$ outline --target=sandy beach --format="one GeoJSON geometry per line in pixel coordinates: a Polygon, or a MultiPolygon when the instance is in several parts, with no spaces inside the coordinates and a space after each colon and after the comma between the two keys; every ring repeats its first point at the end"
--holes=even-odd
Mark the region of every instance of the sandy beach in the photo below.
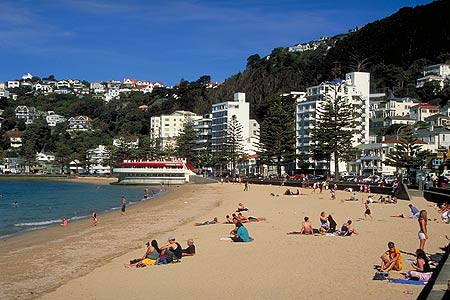
{"type": "MultiPolygon", "coordinates": [[[[416,299],[423,286],[389,284],[385,281],[373,281],[374,265],[380,265],[379,257],[386,250],[388,241],[394,241],[402,251],[414,252],[418,245],[418,224],[416,220],[390,217],[392,215],[409,214],[408,201],[401,201],[397,204],[370,204],[374,220],[364,220],[364,205],[360,202],[343,201],[351,196],[347,191],[337,191],[337,200],[331,200],[328,190],[321,194],[302,189],[303,196],[282,196],[286,187],[250,185],[249,192],[243,192],[243,184],[210,184],[172,187],[168,193],[155,201],[148,201],[130,208],[124,217],[117,212],[101,215],[99,225],[94,227],[89,220],[74,223],[65,228],[53,228],[1,241],[0,254],[1,260],[0,299],[146,299],[150,298],[171,299],[204,299],[232,297],[245,297],[251,299],[291,299],[295,298],[356,299],[416,299]],[[130,259],[141,257],[145,251],[145,242],[155,237],[161,246],[166,243],[168,235],[172,235],[185,247],[187,238],[194,238],[197,249],[196,256],[183,258],[181,263],[127,270],[124,266],[130,259]],[[192,223],[210,220],[216,216],[223,222],[224,216],[234,211],[240,201],[251,209],[246,215],[266,216],[268,221],[246,224],[250,234],[255,240],[250,243],[234,243],[222,240],[234,226],[227,223],[195,227],[192,223]],[[305,215],[310,217],[315,228],[319,227],[319,215],[322,210],[332,214],[339,225],[352,218],[354,227],[362,234],[356,236],[342,237],[286,235],[289,231],[298,231],[305,215]],[[280,196],[270,196],[271,192],[280,196]]],[[[439,247],[446,244],[445,234],[449,232],[449,226],[429,221],[429,237],[425,249],[427,253],[440,252],[439,247]]],[[[439,219],[438,212],[420,196],[411,202],[420,209],[427,209],[430,220],[439,219]]],[[[404,254],[404,271],[410,270],[408,259],[414,257],[404,254]]],[[[399,272],[392,272],[391,277],[400,277],[399,272]]],[[[368,194],[359,194],[360,200],[368,194]]]]}

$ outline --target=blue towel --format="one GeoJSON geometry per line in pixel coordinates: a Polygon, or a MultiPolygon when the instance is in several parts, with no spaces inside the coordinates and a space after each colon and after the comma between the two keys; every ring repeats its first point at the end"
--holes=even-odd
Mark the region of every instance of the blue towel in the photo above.
{"type": "Polygon", "coordinates": [[[428,283],[424,281],[414,280],[410,280],[404,279],[398,278],[400,279],[389,279],[389,283],[407,284],[418,285],[425,285],[428,283]]]}

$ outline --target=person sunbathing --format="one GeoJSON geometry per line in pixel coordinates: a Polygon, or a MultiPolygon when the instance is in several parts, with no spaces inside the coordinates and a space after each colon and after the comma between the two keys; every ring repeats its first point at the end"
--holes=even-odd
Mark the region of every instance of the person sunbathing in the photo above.
{"type": "Polygon", "coordinates": [[[388,250],[380,257],[382,261],[380,270],[383,272],[388,272],[392,270],[400,271],[402,268],[402,258],[399,249],[395,248],[395,246],[393,242],[389,242],[388,245],[388,250]]]}
{"type": "Polygon", "coordinates": [[[314,233],[313,228],[313,226],[308,216],[306,216],[304,217],[304,221],[302,224],[300,231],[296,232],[296,231],[286,233],[289,234],[298,234],[311,235],[314,233]]]}
{"type": "Polygon", "coordinates": [[[194,223],[194,226],[198,226],[207,225],[217,224],[218,223],[218,219],[216,216],[213,220],[209,221],[205,221],[201,223],[194,223]]]}
{"type": "Polygon", "coordinates": [[[244,205],[243,203],[239,203],[236,212],[247,211],[248,211],[248,208],[244,206],[244,205]]]}
{"type": "Polygon", "coordinates": [[[226,222],[224,223],[229,224],[234,224],[235,222],[234,223],[234,218],[233,218],[228,215],[226,215],[226,222]]]}
{"type": "Polygon", "coordinates": [[[262,217],[251,216],[247,217],[242,214],[243,213],[238,213],[238,214],[237,218],[239,222],[244,223],[253,222],[266,221],[267,219],[267,218],[262,216],[262,217]]]}

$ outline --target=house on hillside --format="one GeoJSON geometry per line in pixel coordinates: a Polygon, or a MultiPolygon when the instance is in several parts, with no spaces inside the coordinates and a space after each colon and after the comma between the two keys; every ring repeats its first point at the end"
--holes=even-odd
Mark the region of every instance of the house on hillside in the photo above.
{"type": "Polygon", "coordinates": [[[35,108],[33,107],[21,106],[17,106],[15,110],[15,114],[16,118],[20,120],[21,119],[25,120],[25,124],[32,124],[34,119],[37,117],[37,112],[35,108]]]}
{"type": "Polygon", "coordinates": [[[119,148],[125,147],[128,148],[137,149],[139,145],[139,138],[136,136],[125,136],[123,137],[115,138],[113,141],[113,146],[119,148]]]}
{"type": "Polygon", "coordinates": [[[90,130],[92,129],[91,120],[89,117],[80,115],[78,116],[72,117],[68,119],[69,124],[68,126],[68,130],[71,131],[85,131],[90,130]]]}
{"type": "Polygon", "coordinates": [[[56,124],[61,123],[67,120],[62,116],[57,114],[53,111],[48,111],[46,117],[46,121],[48,125],[48,126],[53,127],[57,126],[56,125],[56,124]]]}

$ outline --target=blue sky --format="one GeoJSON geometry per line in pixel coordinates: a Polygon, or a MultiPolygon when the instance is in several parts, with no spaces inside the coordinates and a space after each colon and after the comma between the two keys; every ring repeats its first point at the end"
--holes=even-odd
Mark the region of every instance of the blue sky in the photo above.
{"type": "Polygon", "coordinates": [[[125,77],[163,82],[167,85],[173,85],[182,79],[193,81],[204,75],[210,75],[213,81],[221,82],[232,75],[244,70],[247,58],[255,53],[264,56],[277,47],[283,47],[345,32],[357,26],[361,26],[390,15],[402,7],[428,4],[431,0],[326,1],[304,0],[221,1],[185,0],[176,1],[128,0],[117,1],[97,0],[0,0],[0,81],[17,79],[28,72],[41,78],[53,74],[58,79],[78,79],[92,81],[121,80],[125,77]]]}

